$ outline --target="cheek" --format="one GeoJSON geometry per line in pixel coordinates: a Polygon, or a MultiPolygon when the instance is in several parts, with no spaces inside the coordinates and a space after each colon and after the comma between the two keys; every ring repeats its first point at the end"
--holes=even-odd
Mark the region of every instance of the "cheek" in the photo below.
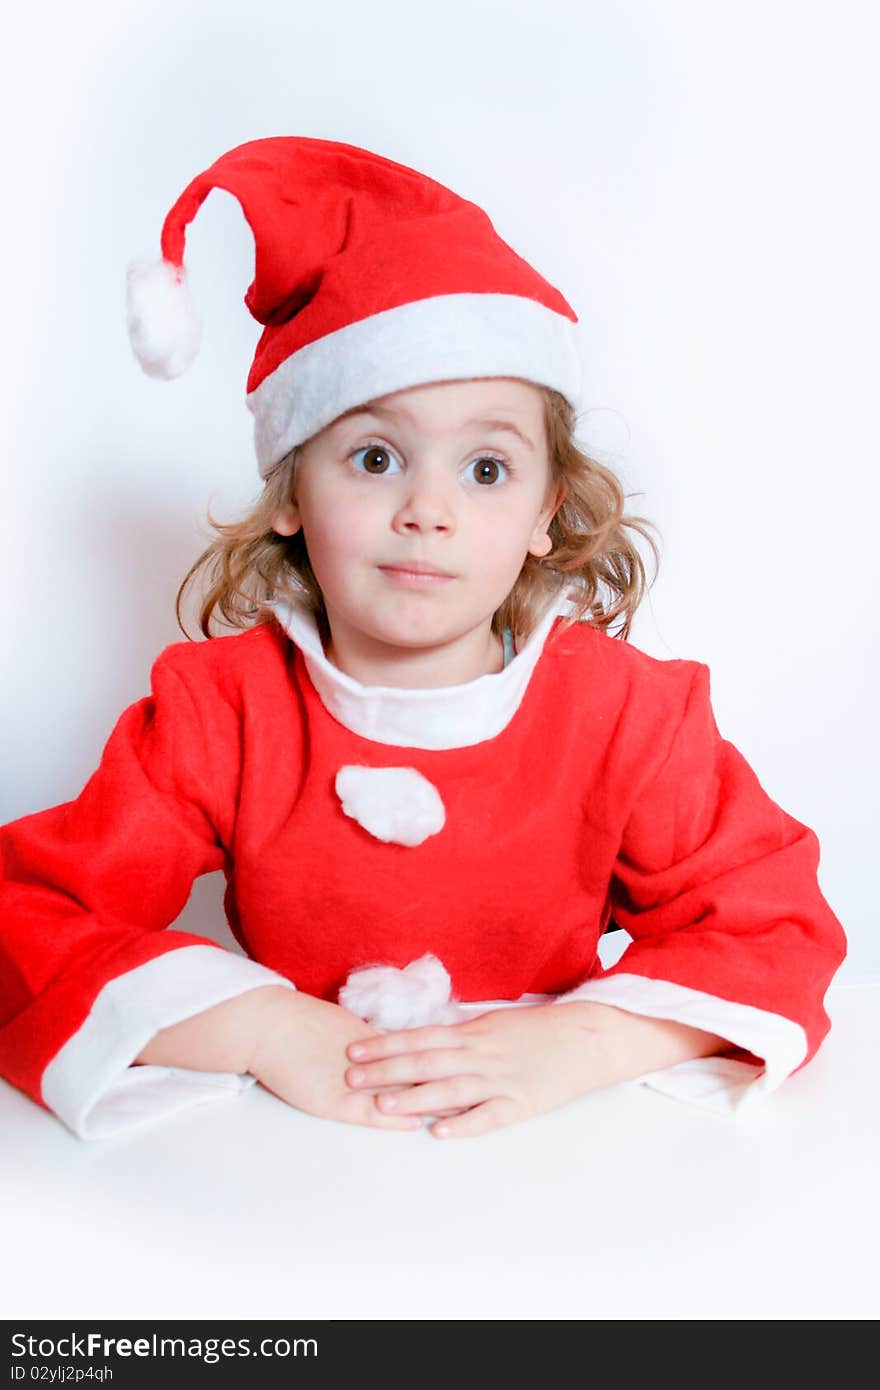
{"type": "Polygon", "coordinates": [[[303,508],[303,530],[311,556],[322,555],[335,557],[356,556],[375,547],[376,526],[369,509],[361,499],[337,496],[331,498],[313,499],[311,505],[303,508]]]}
{"type": "Polygon", "coordinates": [[[499,505],[485,511],[479,517],[475,532],[481,546],[485,546],[488,551],[499,556],[516,552],[528,545],[535,523],[534,519],[538,509],[534,508],[522,498],[513,499],[506,505],[499,505]]]}

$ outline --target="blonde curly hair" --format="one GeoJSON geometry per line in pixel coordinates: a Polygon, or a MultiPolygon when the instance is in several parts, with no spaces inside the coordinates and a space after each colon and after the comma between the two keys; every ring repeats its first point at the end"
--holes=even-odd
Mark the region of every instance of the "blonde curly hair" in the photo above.
{"type": "MultiPolygon", "coordinates": [[[[564,497],[547,530],[553,546],[544,558],[527,555],[515,585],[493,617],[492,628],[499,636],[507,626],[520,647],[540,620],[552,596],[565,586],[572,588],[573,610],[562,618],[562,628],[581,620],[608,632],[620,618],[619,630],[609,634],[627,640],[635,612],[649,588],[643,562],[629,531],[644,536],[654,554],[655,578],[659,567],[659,551],[647,529],[658,529],[642,517],[624,515],[625,496],[616,474],[580,449],[575,439],[576,416],[573,406],[557,391],[541,386],[551,470],[550,488],[564,482],[564,497]]],[[[199,627],[206,639],[217,635],[210,627],[212,618],[234,628],[247,628],[276,620],[264,605],[272,597],[287,597],[314,615],[325,647],[330,635],[322,594],[310,562],[302,529],[290,537],[275,533],[272,520],[292,496],[298,451],[295,447],[270,472],[256,506],[241,520],[222,524],[208,513],[208,522],[217,534],[188,571],[177,593],[176,607],[177,623],[186,637],[194,641],[181,619],[181,605],[188,585],[204,570],[206,585],[199,615],[199,627]]]]}

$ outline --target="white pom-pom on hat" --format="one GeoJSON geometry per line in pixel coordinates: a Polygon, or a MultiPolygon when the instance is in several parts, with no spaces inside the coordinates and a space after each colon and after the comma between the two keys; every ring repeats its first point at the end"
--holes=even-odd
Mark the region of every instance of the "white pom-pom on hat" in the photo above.
{"type": "Polygon", "coordinates": [[[145,373],[153,377],[172,379],[184,373],[197,356],[201,339],[201,326],[190,292],[183,266],[177,267],[165,259],[153,262],[141,259],[130,262],[127,272],[127,317],[129,337],[133,350],[145,373]]]}
{"type": "Polygon", "coordinates": [[[402,969],[392,966],[367,966],[352,971],[338,993],[339,1004],[376,1028],[389,1031],[432,1024],[460,1022],[462,1012],[456,1002],[450,998],[451,982],[448,972],[436,956],[427,953],[402,969]]]}

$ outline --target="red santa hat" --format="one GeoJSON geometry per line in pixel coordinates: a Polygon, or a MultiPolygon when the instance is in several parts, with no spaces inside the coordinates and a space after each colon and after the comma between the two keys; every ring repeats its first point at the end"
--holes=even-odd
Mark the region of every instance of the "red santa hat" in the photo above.
{"type": "Polygon", "coordinates": [[[273,137],[246,142],[223,155],[188,185],[164,219],[160,262],[133,261],[128,268],[128,327],[133,350],[147,374],[170,379],[186,371],[199,349],[200,327],[189,293],[183,262],[186,228],[213,187],[237,198],[255,238],[255,275],[243,301],[263,328],[247,381],[246,402],[253,414],[259,473],[264,478],[287,453],[348,409],[397,390],[434,381],[510,376],[555,388],[579,410],[582,372],[575,313],[563,296],[499,237],[484,210],[422,174],[367,150],[339,142],[303,137],[273,137]]]}

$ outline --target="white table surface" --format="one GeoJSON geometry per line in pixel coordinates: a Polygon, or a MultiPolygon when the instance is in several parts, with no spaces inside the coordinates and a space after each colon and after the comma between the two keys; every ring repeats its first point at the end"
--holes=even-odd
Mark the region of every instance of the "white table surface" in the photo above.
{"type": "Polygon", "coordinates": [[[4,1318],[685,1319],[874,1319],[880,1311],[876,1266],[880,1247],[880,985],[833,985],[826,1002],[834,1027],[816,1058],[761,1105],[737,1119],[710,1114],[630,1082],[590,1094],[565,1108],[475,1140],[437,1141],[427,1132],[387,1133],[315,1119],[286,1106],[259,1087],[114,1140],[84,1143],[15,1089],[0,1081],[0,1227],[3,1237],[0,1307],[4,1318]]]}

